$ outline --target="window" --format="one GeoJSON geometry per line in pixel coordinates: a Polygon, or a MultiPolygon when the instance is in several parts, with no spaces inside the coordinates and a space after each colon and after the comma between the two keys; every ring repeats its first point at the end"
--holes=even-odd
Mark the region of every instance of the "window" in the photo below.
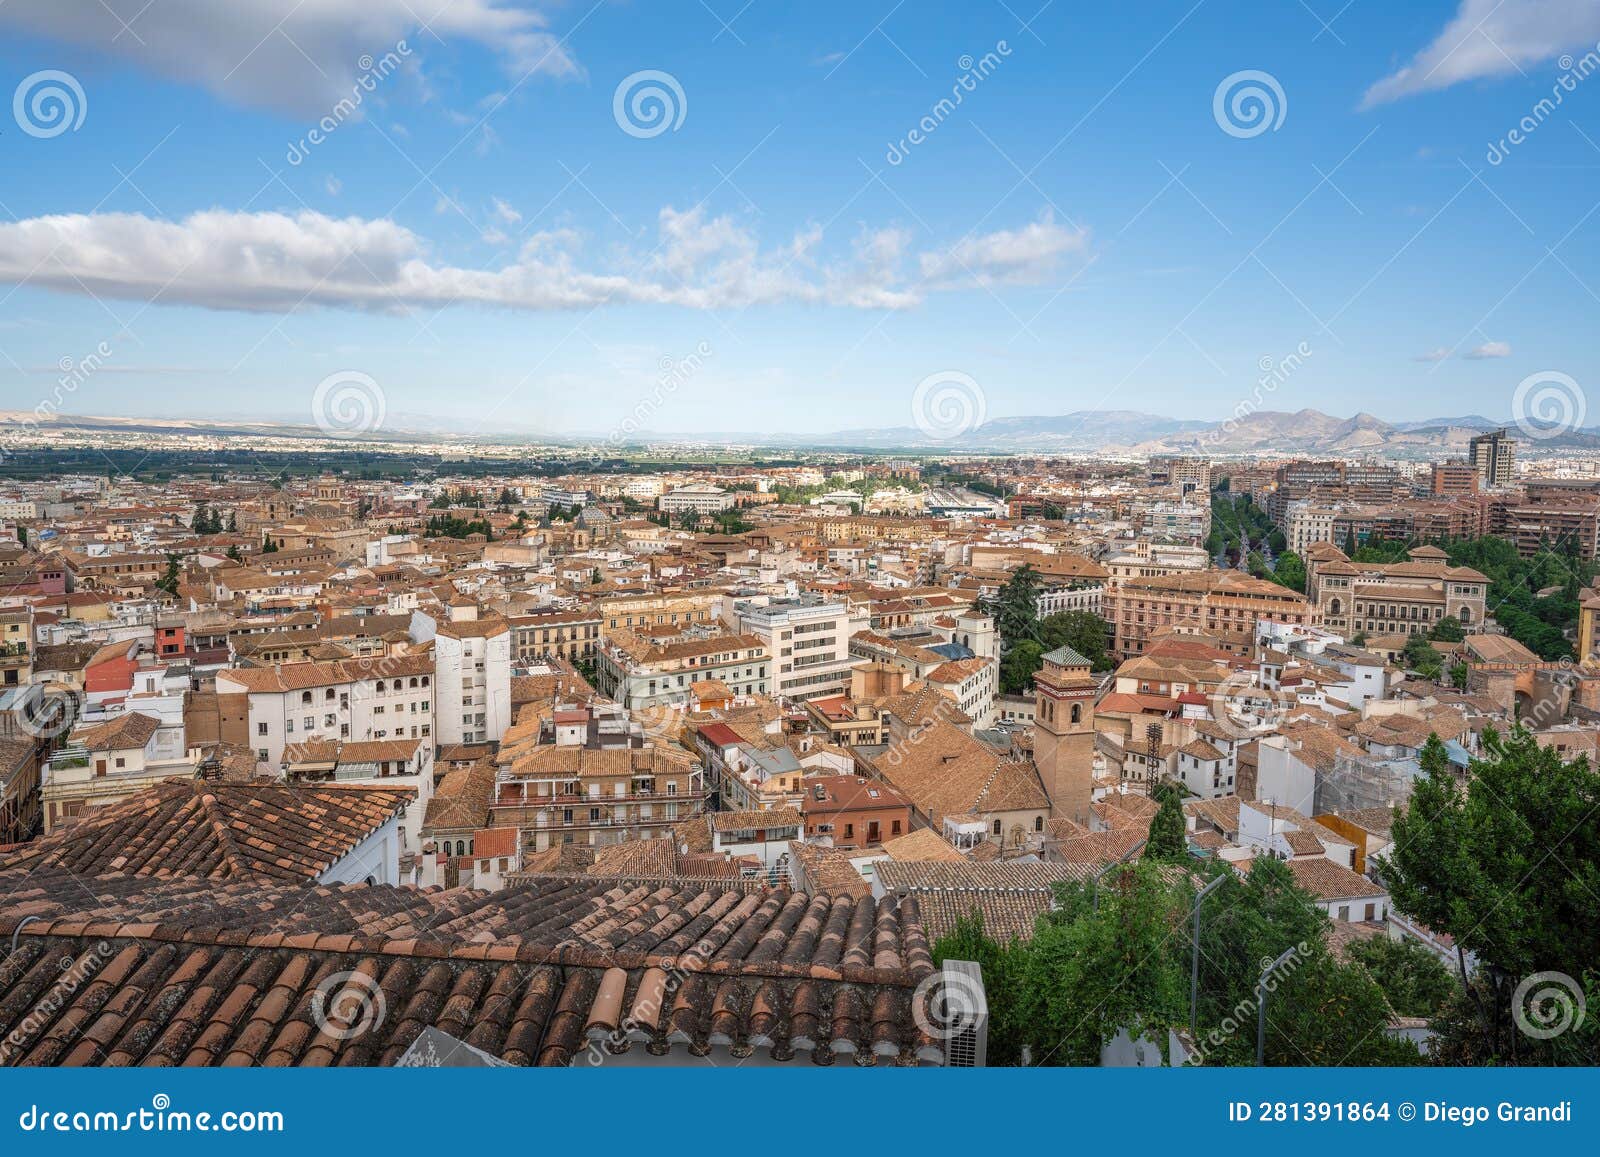
{"type": "Polygon", "coordinates": [[[257,732],[258,736],[265,736],[269,734],[269,725],[265,722],[259,722],[257,732]]]}
{"type": "Polygon", "coordinates": [[[1001,834],[1002,830],[1002,821],[998,820],[993,821],[992,828],[993,834],[997,836],[1001,834]]]}

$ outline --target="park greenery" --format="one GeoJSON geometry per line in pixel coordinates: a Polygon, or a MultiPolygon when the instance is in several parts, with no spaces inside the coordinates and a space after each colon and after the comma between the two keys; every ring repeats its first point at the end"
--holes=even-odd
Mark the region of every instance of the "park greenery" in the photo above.
{"type": "Polygon", "coordinates": [[[1026,694],[1031,688],[1034,674],[1042,667],[1044,654],[1066,645],[1090,661],[1093,671],[1109,671],[1114,665],[1108,653],[1109,642],[1107,625],[1099,615],[1085,611],[1068,611],[1041,617],[1037,610],[1037,599],[1044,586],[1038,571],[1029,564],[1015,569],[997,593],[982,603],[983,609],[994,617],[1004,653],[999,674],[1002,694],[1026,694]]]}
{"type": "Polygon", "coordinates": [[[1193,1064],[1248,1065],[1255,1061],[1256,984],[1264,963],[1288,953],[1268,992],[1264,1060],[1269,1065],[1593,1065],[1600,1061],[1600,921],[1593,916],[1600,881],[1600,776],[1583,757],[1569,764],[1520,727],[1500,736],[1491,727],[1464,783],[1435,735],[1422,751],[1423,778],[1394,819],[1393,850],[1374,864],[1400,913],[1453,945],[1454,967],[1419,941],[1360,936],[1338,950],[1328,917],[1282,861],[1259,855],[1245,872],[1178,850],[1170,817],[1179,795],[1166,789],[1141,859],[1112,866],[1095,881],[1058,884],[1053,908],[1037,917],[1031,938],[1002,938],[988,932],[977,909],[934,944],[935,960],[975,960],[982,967],[990,1015],[989,1064],[1094,1065],[1119,1031],[1165,1043],[1169,1030],[1187,1030],[1193,906],[1199,888],[1220,875],[1222,882],[1203,899],[1193,1064]],[[1396,1018],[1425,1018],[1434,1034],[1426,1059],[1392,1028],[1396,1018]]]}

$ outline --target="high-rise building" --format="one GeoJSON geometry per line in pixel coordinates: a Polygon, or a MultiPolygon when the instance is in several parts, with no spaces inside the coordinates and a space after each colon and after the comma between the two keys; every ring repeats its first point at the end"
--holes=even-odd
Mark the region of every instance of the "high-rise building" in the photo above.
{"type": "Polygon", "coordinates": [[[1506,427],[1494,431],[1473,437],[1469,442],[1469,461],[1476,471],[1480,480],[1485,487],[1509,487],[1514,481],[1514,441],[1509,436],[1506,427]]]}

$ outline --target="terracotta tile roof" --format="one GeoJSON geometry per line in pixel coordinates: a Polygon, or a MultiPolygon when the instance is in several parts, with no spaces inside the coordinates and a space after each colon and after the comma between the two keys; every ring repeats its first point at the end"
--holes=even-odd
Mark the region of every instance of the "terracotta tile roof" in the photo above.
{"type": "Polygon", "coordinates": [[[715,832],[722,833],[789,828],[799,828],[803,822],[800,812],[792,806],[765,810],[714,812],[704,817],[715,832]]]}
{"type": "Polygon", "coordinates": [[[1003,756],[950,723],[940,721],[924,729],[913,739],[891,745],[887,752],[870,760],[885,780],[906,795],[918,810],[931,817],[972,814],[979,815],[1012,810],[1049,810],[1049,803],[1033,763],[1003,756]]]}
{"type": "Polygon", "coordinates": [[[939,1044],[917,1029],[912,993],[934,969],[916,898],[816,895],[554,879],[494,892],[378,887],[314,887],[176,879],[157,882],[0,872],[0,894],[9,894],[0,932],[8,938],[24,915],[44,918],[23,927],[17,951],[0,969],[0,1065],[392,1065],[429,1026],[515,1065],[561,1066],[584,1061],[586,1051],[644,1050],[659,1057],[675,1047],[700,1057],[722,1044],[735,1055],[787,1060],[808,1054],[813,1064],[908,1065],[939,1059],[939,1044]],[[363,988],[377,1014],[353,1025],[339,1019],[341,982],[363,988]],[[63,1001],[57,983],[63,956],[95,974],[63,1001]],[[313,1009],[333,1008],[330,1022],[313,1009]]]}
{"type": "Polygon", "coordinates": [[[450,831],[476,830],[487,826],[495,788],[496,770],[492,762],[482,759],[466,767],[449,770],[438,783],[425,811],[423,833],[450,831]]]}
{"type": "Polygon", "coordinates": [[[1387,891],[1366,877],[1324,858],[1306,858],[1287,861],[1297,883],[1322,900],[1357,899],[1384,896],[1387,891]]]}
{"type": "Polygon", "coordinates": [[[894,860],[903,861],[960,861],[965,859],[962,853],[932,829],[923,828],[913,831],[883,843],[880,850],[894,860]]]}
{"type": "Polygon", "coordinates": [[[142,749],[162,724],[158,718],[138,712],[127,712],[108,721],[81,729],[71,736],[69,742],[83,745],[88,751],[109,751],[142,749]]]}
{"type": "Polygon", "coordinates": [[[889,894],[915,898],[931,943],[952,931],[957,920],[978,912],[982,917],[986,933],[1002,943],[1013,938],[1030,939],[1038,915],[1052,909],[1055,883],[1088,878],[1090,870],[1080,866],[1046,863],[901,862],[889,861],[874,865],[877,879],[889,894]]]}
{"type": "Polygon", "coordinates": [[[85,876],[113,873],[139,877],[199,876],[214,879],[262,878],[298,882],[313,880],[404,808],[415,796],[415,790],[351,785],[294,786],[262,781],[237,784],[174,779],[140,791],[122,801],[88,813],[85,818],[0,859],[0,870],[52,866],[85,876]]]}

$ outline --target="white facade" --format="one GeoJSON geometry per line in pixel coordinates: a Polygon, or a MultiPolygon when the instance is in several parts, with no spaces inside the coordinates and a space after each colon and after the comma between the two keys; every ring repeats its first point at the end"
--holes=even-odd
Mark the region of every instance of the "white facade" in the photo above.
{"type": "Polygon", "coordinates": [[[412,618],[411,635],[418,642],[433,640],[436,668],[435,739],[438,746],[500,742],[511,722],[512,634],[505,620],[477,620],[475,616],[441,621],[424,612],[417,612],[412,618]]]}
{"type": "Polygon", "coordinates": [[[290,689],[252,687],[247,679],[258,671],[220,671],[217,675],[218,695],[246,694],[248,698],[248,741],[264,771],[275,774],[284,760],[285,747],[310,741],[346,742],[391,739],[431,739],[435,733],[435,678],[422,656],[405,656],[389,661],[375,660],[357,677],[341,665],[319,664],[291,665],[288,670],[301,667],[326,669],[326,682],[290,689]]]}
{"type": "Polygon", "coordinates": [[[731,631],[759,637],[772,657],[771,695],[782,698],[805,699],[848,692],[854,659],[849,653],[849,640],[853,632],[847,603],[827,601],[815,595],[789,599],[726,600],[723,618],[731,631]]]}
{"type": "Polygon", "coordinates": [[[317,883],[324,885],[369,883],[373,884],[400,885],[400,858],[402,850],[400,819],[396,815],[356,845],[349,853],[317,876],[317,883]]]}

